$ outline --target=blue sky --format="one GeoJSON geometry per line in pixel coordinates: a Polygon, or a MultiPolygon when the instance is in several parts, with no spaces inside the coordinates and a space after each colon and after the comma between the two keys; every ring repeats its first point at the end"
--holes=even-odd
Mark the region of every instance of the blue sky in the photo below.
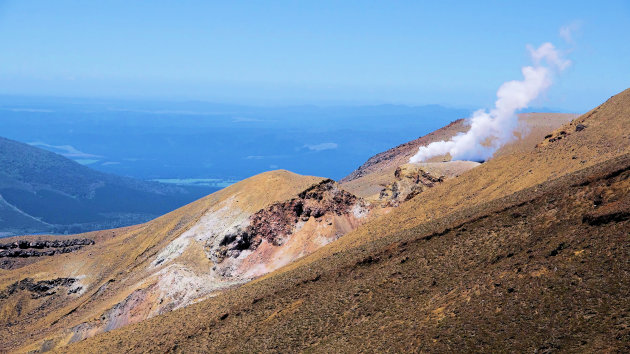
{"type": "Polygon", "coordinates": [[[579,112],[589,109],[630,85],[630,1],[309,1],[223,1],[21,1],[0,1],[0,94],[174,99],[188,99],[251,104],[368,104],[391,103],[416,105],[433,103],[471,107],[487,107],[494,101],[496,90],[503,81],[521,78],[520,67],[529,63],[526,44],[538,45],[548,40],[564,51],[574,64],[557,79],[555,85],[537,105],[579,112]],[[565,42],[558,33],[563,26],[573,27],[572,42],[565,42]]]}

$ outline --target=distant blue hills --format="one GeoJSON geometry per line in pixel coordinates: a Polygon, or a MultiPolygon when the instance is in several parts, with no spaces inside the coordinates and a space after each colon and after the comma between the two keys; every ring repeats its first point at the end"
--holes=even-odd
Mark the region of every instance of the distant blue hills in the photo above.
{"type": "Polygon", "coordinates": [[[41,233],[74,233],[130,225],[144,222],[191,202],[219,188],[199,188],[183,187],[139,180],[96,171],[60,155],[22,143],[0,137],[0,237],[18,234],[41,233]]]}

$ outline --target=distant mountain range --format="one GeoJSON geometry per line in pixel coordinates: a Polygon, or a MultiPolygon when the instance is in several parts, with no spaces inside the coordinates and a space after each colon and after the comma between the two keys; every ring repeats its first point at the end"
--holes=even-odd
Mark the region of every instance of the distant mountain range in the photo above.
{"type": "Polygon", "coordinates": [[[63,156],[6,138],[0,138],[0,236],[30,233],[71,233],[122,226],[144,222],[217,190],[217,188],[190,188],[138,180],[109,174],[93,170],[63,156]]]}

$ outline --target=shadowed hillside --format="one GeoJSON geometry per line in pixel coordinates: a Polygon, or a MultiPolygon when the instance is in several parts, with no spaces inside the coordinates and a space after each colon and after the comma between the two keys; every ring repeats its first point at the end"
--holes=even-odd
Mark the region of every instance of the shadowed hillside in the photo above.
{"type": "Polygon", "coordinates": [[[7,234],[42,232],[64,233],[128,225],[143,222],[169,211],[206,194],[213,189],[187,189],[111,175],[92,170],[60,155],[4,138],[0,138],[0,232],[7,234]]]}

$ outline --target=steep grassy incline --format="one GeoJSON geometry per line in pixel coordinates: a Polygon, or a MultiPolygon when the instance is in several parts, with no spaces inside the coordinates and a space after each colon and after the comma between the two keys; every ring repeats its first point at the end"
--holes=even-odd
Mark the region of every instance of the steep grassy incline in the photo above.
{"type": "Polygon", "coordinates": [[[463,351],[512,351],[523,352],[560,350],[593,352],[630,350],[630,283],[628,276],[630,253],[628,234],[630,227],[630,155],[626,155],[500,199],[462,210],[451,215],[327,257],[309,264],[224,293],[198,304],[138,324],[100,335],[64,349],[68,352],[166,352],[337,351],[429,351],[440,352],[463,351]]]}
{"type": "Polygon", "coordinates": [[[226,350],[230,351],[319,349],[324,351],[339,348],[350,350],[416,349],[446,351],[461,347],[479,351],[515,349],[525,351],[561,348],[592,350],[603,349],[623,350],[628,340],[627,266],[630,259],[627,248],[630,133],[630,90],[625,91],[588,113],[546,135],[535,147],[502,155],[426,191],[314,253],[242,287],[168,315],[96,337],[68,350],[102,347],[106,350],[226,350]],[[522,339],[523,328],[532,335],[522,339]]]}
{"type": "Polygon", "coordinates": [[[359,228],[333,244],[308,257],[302,259],[286,268],[299,266],[323,256],[328,255],[413,227],[430,220],[442,217],[461,209],[470,207],[496,199],[622,155],[630,153],[630,89],[627,89],[589,112],[556,129],[531,149],[498,156],[464,173],[422,193],[416,197],[406,202],[386,216],[375,220],[359,228]]]}

